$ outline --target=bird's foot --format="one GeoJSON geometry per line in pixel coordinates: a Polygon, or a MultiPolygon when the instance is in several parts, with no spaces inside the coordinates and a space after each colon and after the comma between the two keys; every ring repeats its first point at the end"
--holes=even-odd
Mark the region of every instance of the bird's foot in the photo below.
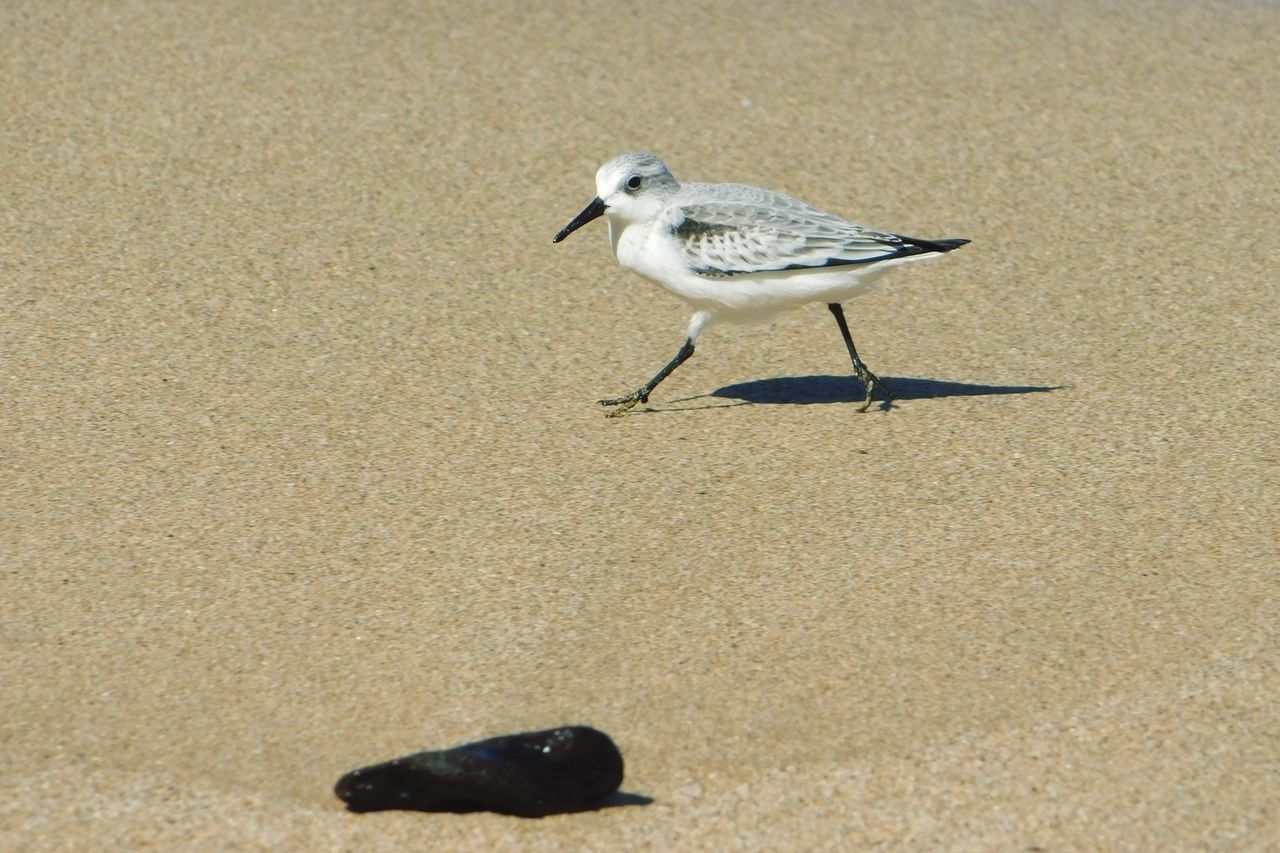
{"type": "Polygon", "coordinates": [[[864,403],[857,411],[861,413],[868,411],[872,403],[875,391],[879,390],[883,396],[884,404],[883,408],[887,410],[892,407],[893,396],[887,385],[872,372],[864,369],[858,376],[864,383],[866,389],[864,403]]]}
{"type": "Polygon", "coordinates": [[[618,417],[623,415],[638,403],[648,403],[648,394],[641,389],[619,398],[598,400],[599,404],[606,407],[614,407],[610,412],[606,413],[606,417],[618,417]]]}

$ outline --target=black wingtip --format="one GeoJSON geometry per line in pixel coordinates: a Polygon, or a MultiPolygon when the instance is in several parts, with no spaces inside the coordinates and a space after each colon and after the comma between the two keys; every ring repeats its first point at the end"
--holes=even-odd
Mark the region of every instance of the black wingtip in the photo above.
{"type": "Polygon", "coordinates": [[[955,248],[959,248],[969,242],[963,237],[948,237],[944,240],[922,240],[918,237],[909,237],[904,234],[892,234],[907,245],[901,247],[901,254],[908,255],[918,255],[922,252],[947,252],[955,248]],[[910,249],[914,246],[919,246],[914,250],[910,249]]]}
{"type": "MultiPolygon", "coordinates": [[[[927,253],[943,253],[948,252],[967,244],[972,241],[964,238],[947,238],[936,240],[923,239],[895,233],[893,236],[902,241],[902,245],[898,247],[898,255],[905,255],[927,253]]],[[[894,244],[886,242],[886,246],[894,244]]]]}
{"type": "Polygon", "coordinates": [[[962,238],[950,238],[938,240],[926,240],[908,237],[902,238],[909,243],[919,246],[923,249],[930,252],[948,252],[967,244],[972,241],[962,238]]]}

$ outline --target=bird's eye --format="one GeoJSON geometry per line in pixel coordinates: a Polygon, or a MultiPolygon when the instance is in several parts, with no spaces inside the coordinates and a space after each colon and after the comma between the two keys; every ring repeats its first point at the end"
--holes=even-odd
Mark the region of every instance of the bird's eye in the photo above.
{"type": "Polygon", "coordinates": [[[640,175],[632,175],[627,180],[626,185],[628,189],[634,190],[640,187],[642,179],[640,175]]]}

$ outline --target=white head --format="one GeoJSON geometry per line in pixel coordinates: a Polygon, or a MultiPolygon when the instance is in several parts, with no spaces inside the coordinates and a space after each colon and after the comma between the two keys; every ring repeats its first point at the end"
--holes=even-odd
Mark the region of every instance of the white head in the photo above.
{"type": "Polygon", "coordinates": [[[586,223],[604,214],[629,222],[644,221],[654,216],[681,187],[658,156],[644,152],[631,152],[614,158],[602,166],[596,174],[597,197],[555,237],[553,242],[559,242],[586,223]]]}

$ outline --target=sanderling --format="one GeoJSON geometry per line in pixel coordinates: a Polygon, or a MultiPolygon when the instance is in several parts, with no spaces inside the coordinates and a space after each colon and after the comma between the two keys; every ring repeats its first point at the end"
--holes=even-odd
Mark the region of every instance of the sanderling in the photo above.
{"type": "Polygon", "coordinates": [[[742,184],[679,183],[658,156],[634,151],[609,160],[595,175],[597,196],[552,239],[557,243],[593,219],[607,215],[612,249],[620,264],[676,294],[696,308],[686,329],[686,339],[674,358],[644,385],[623,397],[598,401],[617,416],[647,399],[657,385],[693,354],[696,337],[710,320],[748,321],[764,319],[788,308],[815,301],[826,302],[840,329],[857,377],[864,382],[866,397],[858,412],[868,410],[877,386],[891,399],[887,386],[860,360],[840,304],[868,286],[890,267],[917,260],[933,258],[970,242],[965,239],[924,240],[872,229],[842,219],[777,192],[742,184]]]}

